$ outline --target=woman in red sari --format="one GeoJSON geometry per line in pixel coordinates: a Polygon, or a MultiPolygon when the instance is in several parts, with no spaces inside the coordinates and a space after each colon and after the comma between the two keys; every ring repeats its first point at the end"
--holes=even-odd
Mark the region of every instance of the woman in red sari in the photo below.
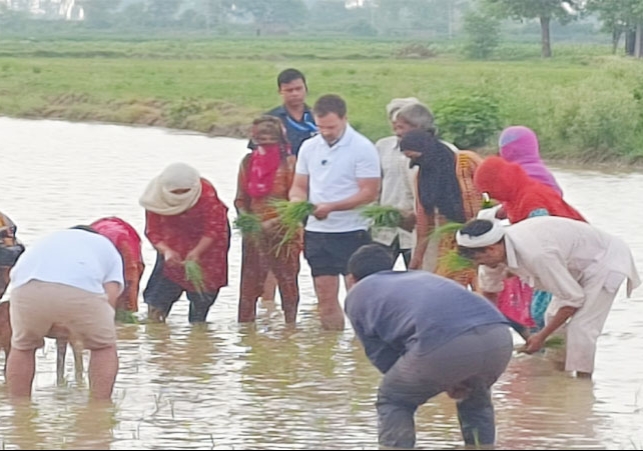
{"type": "MultiPolygon", "coordinates": [[[[492,198],[501,203],[508,220],[512,223],[516,223],[532,217],[546,215],[563,217],[586,222],[585,218],[575,209],[563,200],[560,191],[529,176],[523,167],[517,163],[510,162],[499,156],[490,156],[484,160],[477,170],[474,177],[474,183],[477,189],[488,194],[492,198]]],[[[523,327],[514,326],[525,339],[529,333],[527,328],[534,325],[538,329],[542,329],[545,324],[545,312],[551,300],[551,293],[539,290],[535,290],[530,298],[524,303],[511,298],[512,288],[520,287],[522,293],[528,294],[530,289],[514,275],[505,279],[505,288],[498,298],[498,307],[506,316],[523,327]],[[518,316],[531,319],[531,321],[518,320],[518,316]]]]}
{"type": "Polygon", "coordinates": [[[259,237],[243,237],[240,296],[238,318],[239,322],[254,322],[256,315],[256,303],[262,293],[264,284],[269,271],[273,273],[278,281],[286,323],[295,323],[299,301],[298,274],[300,269],[301,233],[296,236],[276,252],[283,237],[283,232],[279,230],[276,209],[269,204],[272,199],[288,199],[288,193],[294,177],[296,158],[292,155],[280,119],[269,116],[264,116],[253,121],[252,138],[257,147],[243,159],[239,170],[237,194],[234,203],[238,213],[250,213],[258,216],[262,222],[262,231],[259,237]]]}
{"type": "Polygon", "coordinates": [[[138,299],[140,282],[145,266],[143,260],[141,249],[141,240],[139,235],[131,225],[122,219],[115,217],[106,217],[93,222],[90,226],[93,230],[106,237],[113,243],[119,252],[123,260],[125,288],[117,301],[116,308],[130,312],[138,312],[138,299]]]}
{"type": "Polygon", "coordinates": [[[146,235],[157,251],[156,263],[144,294],[144,300],[148,305],[148,317],[153,321],[165,321],[173,305],[185,291],[190,302],[189,317],[190,323],[204,322],[211,307],[215,302],[220,288],[228,284],[228,264],[227,257],[230,244],[230,231],[227,216],[228,207],[218,198],[216,190],[210,182],[200,176],[196,169],[182,163],[176,163],[169,166],[157,177],[151,181],[139,202],[146,210],[146,235]],[[185,264],[188,260],[198,263],[202,269],[204,289],[195,286],[186,277],[185,264]]]}
{"type": "Polygon", "coordinates": [[[490,156],[484,160],[475,173],[474,182],[477,189],[481,192],[486,192],[492,198],[500,202],[510,222],[515,223],[533,216],[545,214],[553,216],[558,216],[585,221],[582,215],[563,200],[560,193],[554,189],[530,177],[527,173],[519,164],[509,162],[500,156],[490,156]]]}

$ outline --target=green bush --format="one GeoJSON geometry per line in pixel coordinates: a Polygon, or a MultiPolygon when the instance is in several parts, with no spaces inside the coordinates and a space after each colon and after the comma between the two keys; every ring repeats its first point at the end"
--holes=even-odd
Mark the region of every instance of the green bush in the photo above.
{"type": "Polygon", "coordinates": [[[461,92],[434,105],[436,120],[441,138],[452,142],[461,149],[470,149],[483,147],[488,143],[491,137],[498,133],[502,125],[499,104],[495,97],[480,91],[474,92],[461,92]]]}
{"type": "Polygon", "coordinates": [[[643,154],[643,88],[641,84],[634,84],[620,78],[617,71],[604,70],[600,76],[590,77],[574,86],[554,88],[547,104],[547,110],[539,117],[537,128],[543,136],[544,155],[574,157],[583,160],[600,161],[618,157],[640,158],[643,154]],[[611,82],[604,78],[611,74],[611,82]],[[605,89],[606,81],[611,88],[605,89]]]}

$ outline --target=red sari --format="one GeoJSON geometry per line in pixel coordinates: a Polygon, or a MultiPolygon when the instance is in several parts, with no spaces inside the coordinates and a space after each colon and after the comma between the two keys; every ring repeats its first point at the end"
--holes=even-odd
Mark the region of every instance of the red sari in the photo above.
{"type": "MultiPolygon", "coordinates": [[[[300,269],[300,255],[302,248],[302,237],[301,232],[286,244],[278,255],[275,250],[284,236],[279,231],[271,233],[262,232],[260,240],[243,237],[240,294],[238,318],[240,322],[251,322],[255,320],[256,312],[256,303],[263,290],[264,283],[269,272],[272,271],[278,281],[285,319],[289,323],[295,322],[299,300],[298,276],[300,269]]],[[[257,214],[263,222],[278,217],[276,210],[270,204],[271,199],[288,199],[288,193],[294,177],[295,169],[295,157],[283,155],[279,158],[277,167],[273,169],[270,177],[266,177],[265,195],[252,195],[251,164],[253,154],[249,154],[243,159],[239,171],[237,192],[235,202],[236,210],[257,214]]]]}
{"type": "MultiPolygon", "coordinates": [[[[163,242],[173,250],[179,253],[181,259],[185,259],[187,255],[199,242],[204,237],[211,237],[214,241],[202,254],[198,262],[201,265],[206,292],[215,292],[228,284],[228,253],[230,241],[230,231],[227,216],[228,207],[218,198],[216,190],[207,180],[201,178],[202,192],[196,204],[186,211],[177,215],[167,216],[146,211],[146,227],[145,234],[153,245],[163,242]]],[[[163,266],[163,273],[166,278],[182,287],[186,291],[197,291],[195,287],[186,279],[184,267],[180,265],[168,265],[163,266]]]]}
{"type": "Polygon", "coordinates": [[[556,216],[585,221],[584,217],[575,209],[564,201],[559,193],[551,187],[531,178],[519,164],[509,162],[498,156],[492,156],[485,159],[475,173],[474,182],[479,192],[487,192],[490,197],[500,202],[507,214],[509,221],[515,223],[526,219],[533,213],[539,210],[545,210],[551,216],[556,216]]]}
{"type": "Polygon", "coordinates": [[[101,218],[90,225],[90,226],[100,234],[108,238],[115,246],[121,255],[123,260],[125,285],[125,289],[117,301],[117,308],[133,312],[138,312],[138,299],[140,282],[145,266],[143,260],[141,249],[141,241],[140,237],[134,228],[122,219],[115,217],[101,218]]]}

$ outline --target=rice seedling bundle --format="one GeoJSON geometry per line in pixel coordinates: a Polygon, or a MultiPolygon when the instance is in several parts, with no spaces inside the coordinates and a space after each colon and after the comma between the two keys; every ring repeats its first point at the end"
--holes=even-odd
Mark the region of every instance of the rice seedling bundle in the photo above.
{"type": "Polygon", "coordinates": [[[193,260],[189,260],[184,263],[185,272],[185,276],[188,281],[194,286],[198,293],[204,293],[205,287],[202,269],[199,263],[193,260]]]}
{"type": "Polygon", "coordinates": [[[475,265],[473,261],[467,258],[462,256],[455,250],[450,250],[449,252],[439,258],[440,265],[446,268],[450,272],[457,272],[469,269],[475,268],[475,265]]]}
{"type": "Polygon", "coordinates": [[[241,234],[245,237],[252,238],[258,238],[262,231],[261,220],[259,216],[251,213],[240,213],[234,222],[234,227],[240,230],[241,234]]]}
{"type": "Polygon", "coordinates": [[[381,228],[394,228],[399,226],[403,218],[399,210],[389,206],[375,205],[369,205],[362,208],[361,213],[362,216],[368,219],[372,222],[372,227],[376,229],[381,228]]]}
{"type": "Polygon", "coordinates": [[[455,236],[456,232],[460,230],[465,224],[454,222],[449,222],[434,229],[430,235],[430,239],[440,239],[446,234],[450,235],[455,236]]]}
{"type": "Polygon", "coordinates": [[[284,234],[276,249],[276,255],[278,255],[283,247],[285,245],[295,237],[304,220],[314,212],[315,206],[311,203],[306,201],[292,202],[281,199],[272,201],[271,204],[275,209],[278,215],[280,223],[280,231],[284,234]]]}
{"type": "Polygon", "coordinates": [[[138,324],[139,321],[134,312],[118,308],[115,314],[115,320],[120,323],[127,324],[138,324]]]}

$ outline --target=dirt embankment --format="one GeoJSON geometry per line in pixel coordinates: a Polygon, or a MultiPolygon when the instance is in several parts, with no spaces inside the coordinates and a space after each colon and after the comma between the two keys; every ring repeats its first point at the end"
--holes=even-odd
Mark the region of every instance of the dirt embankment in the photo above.
{"type": "Polygon", "coordinates": [[[163,127],[201,132],[213,136],[223,136],[235,138],[247,138],[251,120],[261,113],[226,102],[214,101],[205,102],[194,99],[187,99],[176,102],[154,99],[136,99],[125,101],[111,101],[101,104],[86,94],[78,94],[68,93],[51,98],[46,104],[32,109],[18,116],[30,118],[60,119],[73,121],[100,122],[134,125],[163,127]]]}

